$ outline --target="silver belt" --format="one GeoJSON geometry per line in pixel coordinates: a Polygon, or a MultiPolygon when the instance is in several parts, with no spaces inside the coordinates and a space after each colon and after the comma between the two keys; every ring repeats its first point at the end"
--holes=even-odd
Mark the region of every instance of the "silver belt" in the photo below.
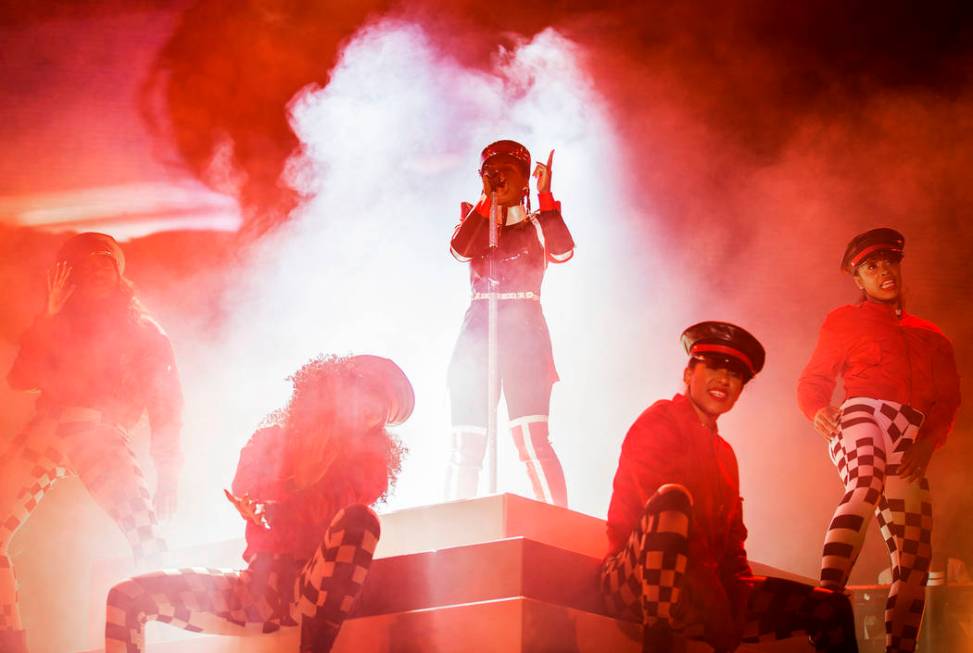
{"type": "Polygon", "coordinates": [[[532,291],[525,291],[523,292],[474,292],[472,296],[472,301],[483,300],[487,300],[491,298],[495,298],[499,300],[527,300],[540,301],[540,294],[532,291]]]}

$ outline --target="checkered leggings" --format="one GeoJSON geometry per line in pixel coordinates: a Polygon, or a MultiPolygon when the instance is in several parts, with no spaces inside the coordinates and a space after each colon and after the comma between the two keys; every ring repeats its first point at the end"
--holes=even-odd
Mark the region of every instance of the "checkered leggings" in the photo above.
{"type": "Polygon", "coordinates": [[[840,589],[844,587],[860,552],[872,512],[876,516],[890,553],[893,577],[885,613],[887,652],[914,652],[924,608],[926,582],[932,555],[931,545],[932,513],[928,481],[908,482],[897,475],[904,452],[912,446],[924,416],[908,406],[869,398],[856,397],[846,400],[841,407],[840,433],[831,440],[830,453],[846,490],[826,533],[822,559],[821,582],[823,586],[840,589]]]}
{"type": "Polygon", "coordinates": [[[0,454],[0,632],[23,628],[17,604],[17,585],[9,553],[10,540],[59,478],[78,476],[97,503],[109,514],[126,536],[137,561],[153,560],[166,548],[158,533],[155,514],[143,474],[130,447],[126,433],[116,425],[104,420],[99,411],[82,408],[64,408],[55,415],[38,415],[0,454]]]}
{"type": "Polygon", "coordinates": [[[144,626],[149,619],[171,624],[189,631],[244,636],[274,632],[283,627],[301,626],[301,653],[323,653],[330,651],[341,626],[362,590],[380,534],[379,521],[374,512],[363,505],[351,505],[335,515],[320,546],[309,560],[300,563],[288,558],[257,556],[247,570],[185,569],[162,571],[132,578],[115,586],[108,595],[105,653],[142,653],[145,649],[144,626]]]}
{"type": "MultiPolygon", "coordinates": [[[[648,628],[662,621],[686,637],[705,640],[704,608],[696,605],[693,597],[684,593],[689,563],[689,531],[692,518],[692,499],[687,489],[680,485],[668,484],[660,487],[647,504],[642,518],[622,550],[606,559],[602,567],[600,582],[602,594],[609,608],[619,616],[640,620],[648,628]]],[[[766,577],[747,577],[738,579],[731,595],[747,605],[743,613],[743,641],[752,643],[789,638],[804,633],[809,635],[817,650],[833,653],[853,653],[857,651],[852,610],[849,599],[841,593],[780,578],[766,577]]]]}

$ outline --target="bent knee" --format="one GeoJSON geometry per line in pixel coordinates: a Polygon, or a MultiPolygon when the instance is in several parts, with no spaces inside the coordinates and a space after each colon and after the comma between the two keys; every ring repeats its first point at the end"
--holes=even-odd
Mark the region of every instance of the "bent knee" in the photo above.
{"type": "Polygon", "coordinates": [[[671,527],[677,530],[684,530],[683,524],[687,530],[693,511],[693,498],[691,493],[684,485],[672,483],[660,486],[646,504],[642,519],[667,519],[667,529],[671,527]],[[671,521],[670,517],[675,518],[675,522],[671,521]]]}
{"type": "Polygon", "coordinates": [[[377,514],[369,507],[363,504],[352,504],[341,510],[335,517],[332,522],[332,528],[338,528],[345,531],[355,531],[368,532],[378,541],[381,531],[380,521],[377,514]]]}
{"type": "Polygon", "coordinates": [[[681,484],[673,483],[668,483],[660,486],[657,490],[653,499],[657,497],[664,502],[679,505],[684,505],[688,508],[692,508],[694,500],[691,492],[688,488],[681,484]]]}
{"type": "Polygon", "coordinates": [[[106,602],[109,608],[113,608],[120,609],[127,612],[132,610],[136,605],[139,596],[143,594],[142,588],[132,579],[128,579],[115,585],[109,590],[106,602]]]}

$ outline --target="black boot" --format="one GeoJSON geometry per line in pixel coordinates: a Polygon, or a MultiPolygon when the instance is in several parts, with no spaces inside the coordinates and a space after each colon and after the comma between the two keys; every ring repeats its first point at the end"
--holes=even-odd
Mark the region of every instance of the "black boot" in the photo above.
{"type": "Polygon", "coordinates": [[[23,630],[0,630],[0,653],[28,653],[26,641],[26,632],[23,630]]]}
{"type": "Polygon", "coordinates": [[[674,642],[672,630],[667,623],[660,621],[653,625],[645,627],[643,631],[643,638],[642,653],[672,653],[674,649],[674,642]]]}
{"type": "Polygon", "coordinates": [[[319,615],[315,618],[304,617],[301,624],[300,653],[329,653],[332,648],[340,630],[341,622],[335,623],[319,615]]]}

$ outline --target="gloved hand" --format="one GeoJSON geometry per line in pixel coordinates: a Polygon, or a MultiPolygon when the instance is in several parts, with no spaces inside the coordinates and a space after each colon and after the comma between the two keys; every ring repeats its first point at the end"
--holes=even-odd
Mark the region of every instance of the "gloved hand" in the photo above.
{"type": "Polygon", "coordinates": [[[270,530],[270,523],[268,517],[268,507],[272,502],[258,502],[245,493],[242,497],[237,497],[228,490],[224,489],[224,493],[227,498],[245,520],[258,526],[266,530],[270,530]]]}

